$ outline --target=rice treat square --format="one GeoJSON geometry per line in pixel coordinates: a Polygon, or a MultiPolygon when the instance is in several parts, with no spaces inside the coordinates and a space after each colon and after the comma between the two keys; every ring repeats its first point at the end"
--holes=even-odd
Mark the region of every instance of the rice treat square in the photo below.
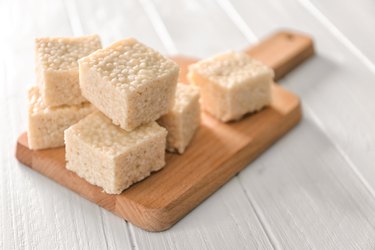
{"type": "Polygon", "coordinates": [[[88,102],[72,106],[62,106],[54,108],[52,107],[46,107],[42,100],[38,87],[34,86],[29,89],[28,98],[29,96],[28,123],[28,142],[30,149],[44,149],[64,146],[64,130],[76,123],[87,115],[96,109],[88,102]]]}
{"type": "Polygon", "coordinates": [[[200,88],[201,99],[203,109],[221,121],[226,122],[239,119],[246,114],[260,110],[271,102],[271,90],[274,74],[273,70],[267,66],[251,58],[244,53],[239,53],[230,51],[198,62],[190,66],[188,77],[191,82],[200,88]]]}
{"type": "Polygon", "coordinates": [[[167,138],[167,150],[170,152],[177,152],[181,154],[185,151],[186,147],[188,146],[200,124],[200,116],[199,89],[195,86],[178,83],[176,91],[174,106],[172,108],[167,114],[161,117],[158,121],[159,124],[167,129],[168,133],[167,138]]]}
{"type": "Polygon", "coordinates": [[[79,84],[78,59],[88,55],[101,47],[100,38],[96,35],[89,35],[91,36],[86,36],[71,38],[35,38],[35,45],[36,73],[37,84],[39,87],[44,102],[46,106],[72,105],[79,104],[85,101],[81,94],[79,84]]]}
{"type": "Polygon", "coordinates": [[[65,135],[67,168],[94,185],[100,186],[107,194],[119,194],[131,185],[147,177],[154,171],[160,170],[165,164],[165,148],[167,131],[154,122],[143,125],[132,131],[128,132],[115,125],[105,116],[99,112],[95,112],[82,120],[65,131],[65,135]]]}
{"type": "Polygon", "coordinates": [[[130,131],[141,125],[157,120],[161,116],[167,113],[172,106],[174,101],[174,97],[179,71],[179,67],[176,63],[160,54],[152,49],[145,46],[134,39],[128,38],[117,42],[106,48],[101,49],[86,57],[79,60],[80,80],[80,84],[83,96],[87,99],[108,117],[112,120],[113,123],[128,131],[130,131]]]}

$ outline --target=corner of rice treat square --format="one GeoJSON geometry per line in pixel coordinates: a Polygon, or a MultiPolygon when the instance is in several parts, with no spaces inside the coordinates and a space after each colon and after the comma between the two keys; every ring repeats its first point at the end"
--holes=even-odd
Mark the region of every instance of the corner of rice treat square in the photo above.
{"type": "Polygon", "coordinates": [[[165,163],[165,148],[167,131],[154,122],[143,125],[132,131],[128,132],[115,125],[104,115],[98,110],[65,131],[66,157],[66,168],[72,171],[92,184],[103,188],[104,192],[111,194],[119,194],[124,190],[133,184],[149,176],[152,172],[157,171],[164,167],[165,163]]]}
{"type": "Polygon", "coordinates": [[[157,120],[161,116],[167,113],[170,108],[173,104],[175,92],[179,71],[179,66],[173,61],[161,55],[161,54],[132,38],[128,38],[117,42],[108,47],[99,50],[84,58],[79,60],[80,80],[80,84],[83,96],[96,106],[98,109],[111,119],[114,124],[118,125],[125,130],[130,131],[141,125],[157,120]]]}
{"type": "Polygon", "coordinates": [[[101,42],[98,35],[88,35],[90,36],[72,37],[53,37],[35,38],[35,45],[36,77],[43,101],[46,106],[76,105],[86,101],[86,100],[81,94],[79,83],[78,60],[83,57],[88,55],[101,47],[101,42]]]}

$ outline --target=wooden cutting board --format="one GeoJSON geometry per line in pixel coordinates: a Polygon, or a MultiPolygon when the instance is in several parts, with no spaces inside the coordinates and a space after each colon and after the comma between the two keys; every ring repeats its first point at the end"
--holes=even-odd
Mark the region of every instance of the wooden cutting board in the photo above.
{"type": "MultiPolygon", "coordinates": [[[[273,88],[273,100],[271,106],[258,113],[246,117],[240,121],[226,124],[218,121],[202,112],[202,123],[190,146],[183,155],[166,154],[166,166],[160,171],[153,174],[148,178],[134,185],[119,195],[110,195],[102,192],[100,188],[90,184],[65,168],[65,149],[61,148],[36,151],[28,148],[27,137],[26,133],[21,134],[18,140],[16,150],[16,157],[22,163],[59,183],[91,201],[136,225],[148,231],[161,231],[169,228],[240,171],[289,130],[297,124],[301,117],[300,101],[298,97],[274,83],[273,88]]],[[[312,40],[308,37],[300,34],[288,32],[278,32],[247,51],[252,56],[272,67],[275,71],[277,80],[314,53],[312,40]]],[[[196,60],[180,56],[174,58],[181,66],[182,72],[180,80],[185,82],[187,65],[196,60]]]]}

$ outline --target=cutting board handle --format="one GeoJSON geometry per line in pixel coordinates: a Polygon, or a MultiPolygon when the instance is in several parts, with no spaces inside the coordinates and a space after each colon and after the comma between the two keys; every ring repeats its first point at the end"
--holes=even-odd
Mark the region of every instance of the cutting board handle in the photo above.
{"type": "MultiPolygon", "coordinates": [[[[285,31],[280,31],[275,33],[263,40],[257,45],[251,46],[244,51],[249,54],[249,55],[273,68],[275,72],[275,80],[277,81],[314,54],[314,47],[312,38],[306,35],[297,32],[285,31]]],[[[187,82],[186,73],[189,65],[197,61],[199,59],[182,56],[175,56],[170,57],[180,65],[180,82],[187,82]]]]}
{"type": "Polygon", "coordinates": [[[264,40],[259,44],[251,47],[245,50],[249,55],[273,68],[275,72],[275,81],[281,78],[291,71],[300,64],[310,57],[314,55],[314,47],[312,38],[306,35],[300,33],[288,31],[279,31],[264,40]]]}

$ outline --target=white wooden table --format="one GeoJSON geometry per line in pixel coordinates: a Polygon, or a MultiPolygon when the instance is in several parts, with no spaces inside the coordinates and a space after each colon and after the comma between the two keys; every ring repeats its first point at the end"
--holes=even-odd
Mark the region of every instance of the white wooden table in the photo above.
{"type": "Polygon", "coordinates": [[[373,0],[342,1],[326,0],[279,0],[220,0],[216,1],[200,0],[186,1],[166,0],[93,1],[49,0],[2,0],[0,4],[0,136],[0,249],[267,249],[375,249],[375,4],[373,0]],[[317,50],[316,56],[279,82],[300,96],[304,107],[304,120],[291,132],[171,229],[161,233],[150,233],[139,229],[20,164],[14,159],[14,147],[18,134],[26,129],[26,90],[34,81],[33,36],[68,36],[95,33],[100,34],[105,45],[121,38],[132,36],[166,54],[182,54],[199,57],[204,57],[230,49],[242,49],[278,28],[288,28],[306,32],[314,37],[317,50]]]}

